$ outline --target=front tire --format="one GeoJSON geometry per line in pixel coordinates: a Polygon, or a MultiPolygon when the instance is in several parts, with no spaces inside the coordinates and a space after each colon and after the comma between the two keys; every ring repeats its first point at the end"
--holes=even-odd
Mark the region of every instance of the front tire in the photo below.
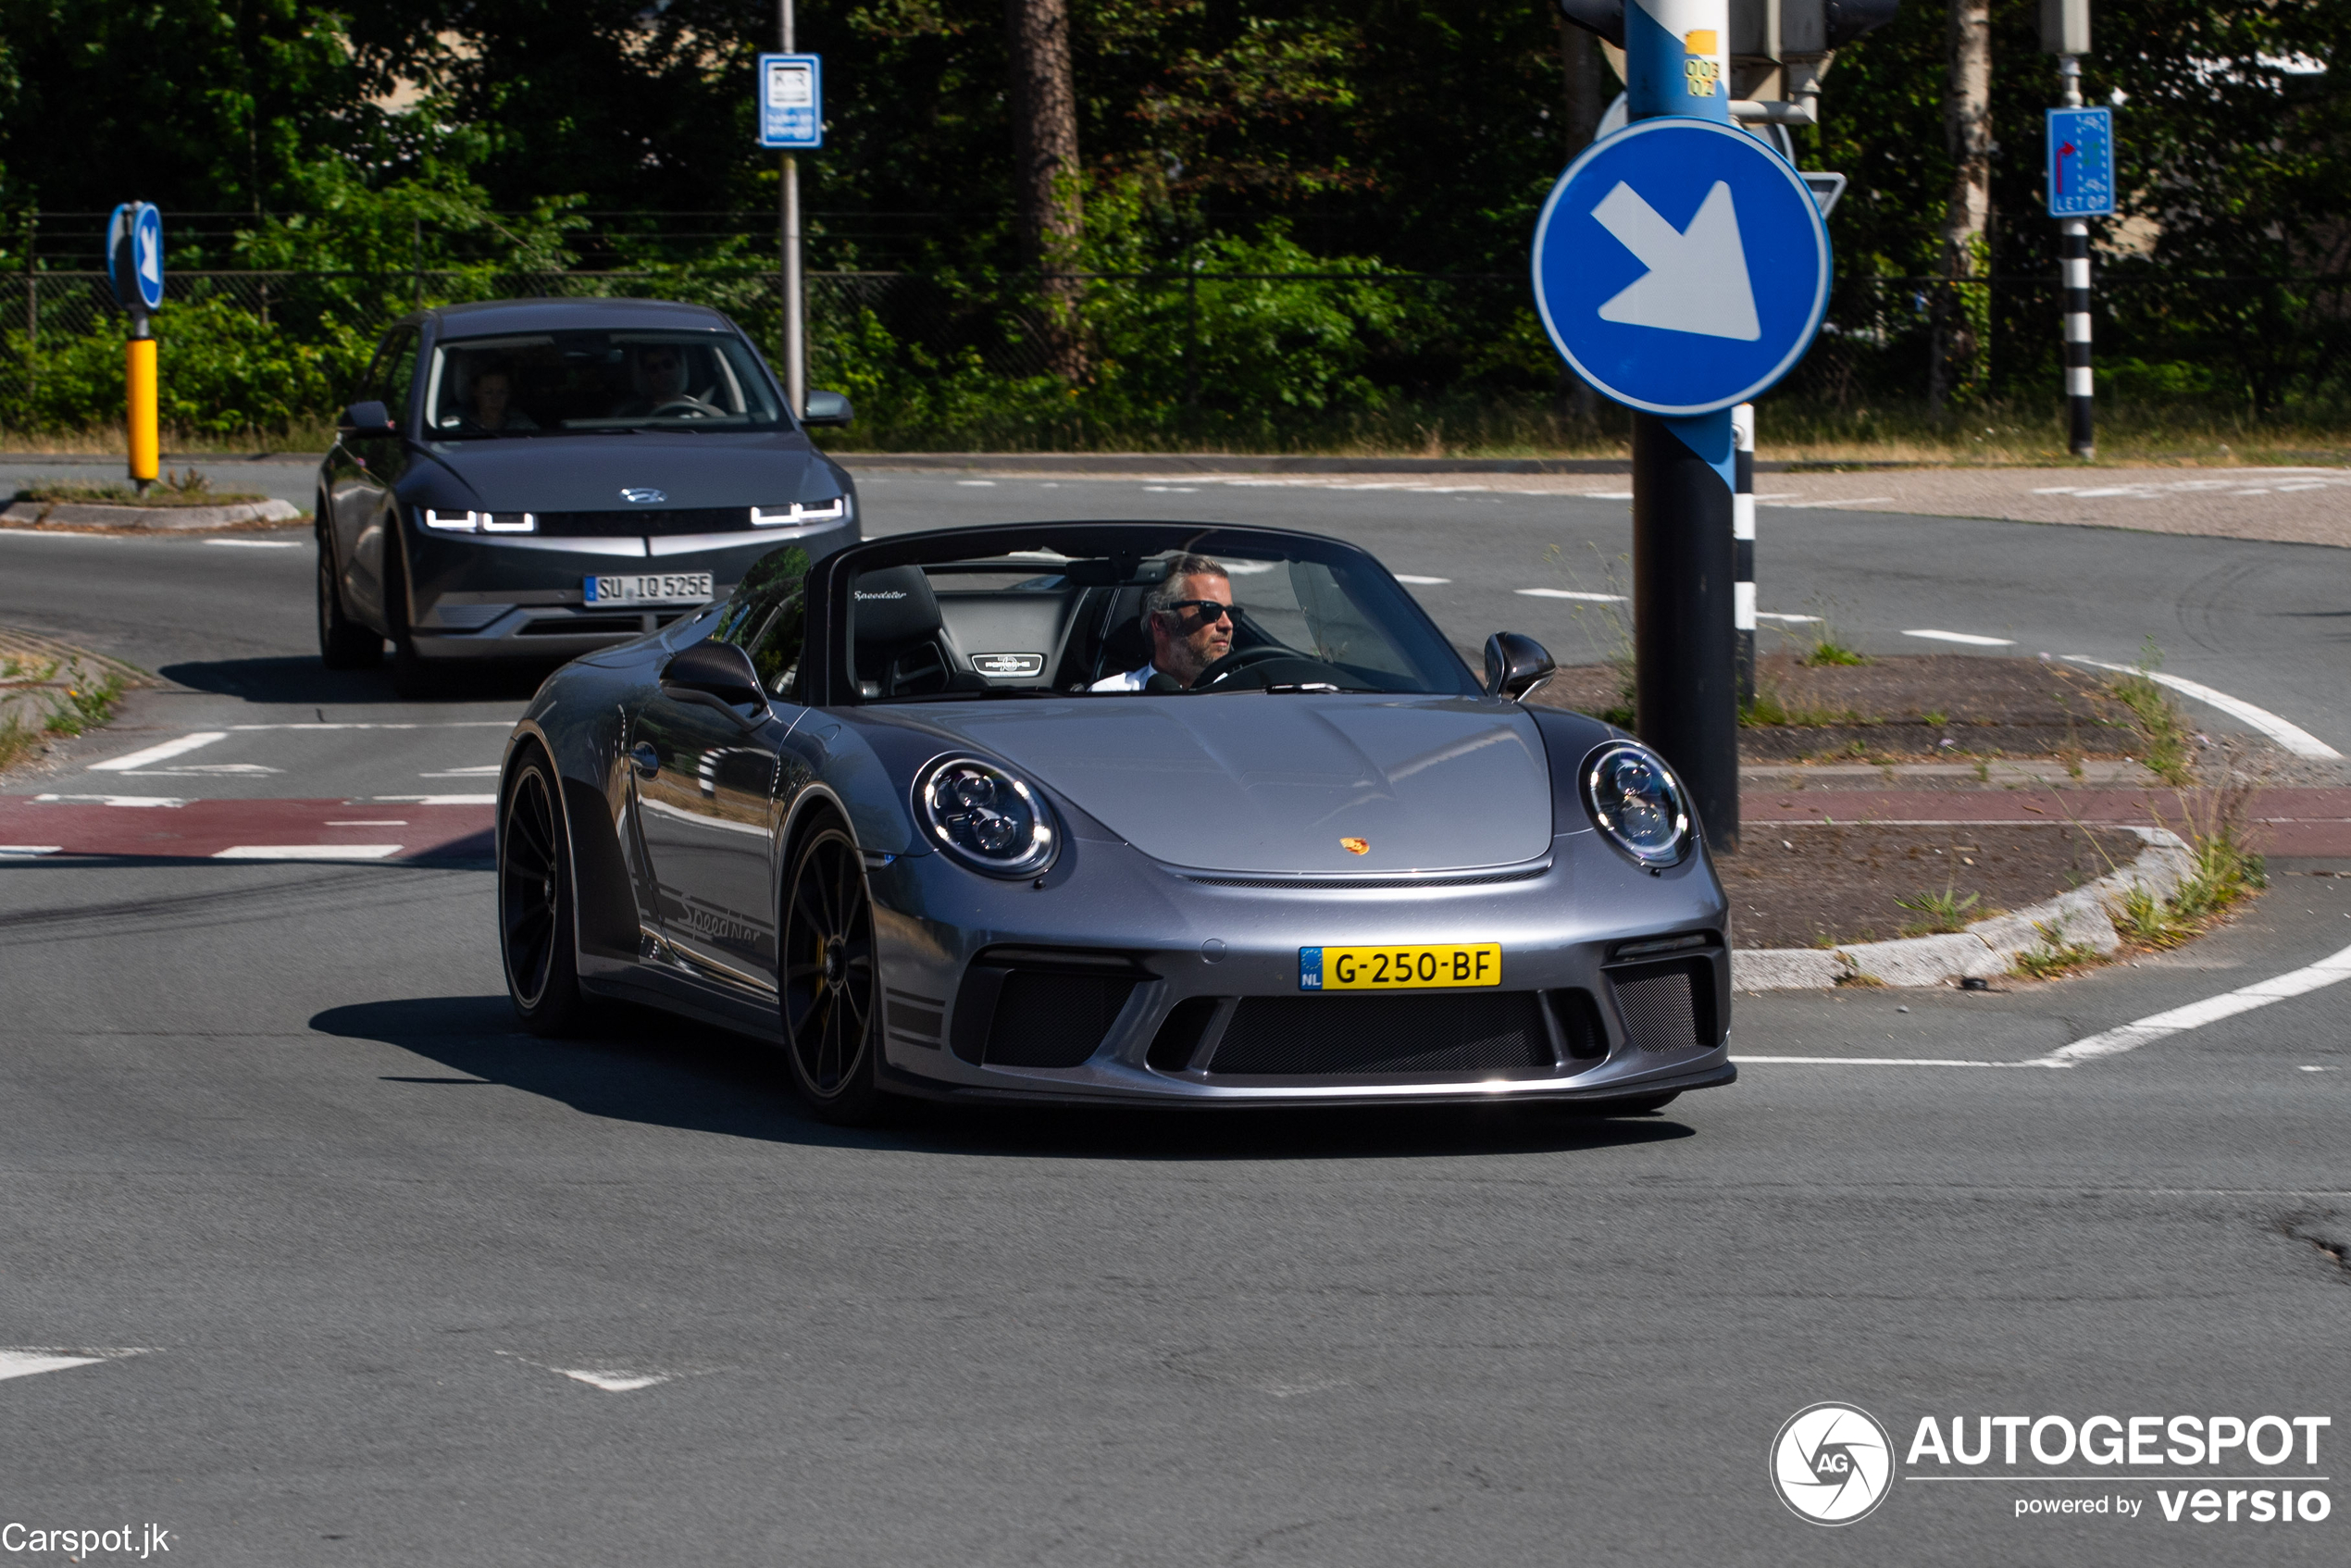
{"type": "Polygon", "coordinates": [[[554,769],[543,753],[534,748],[515,772],[502,807],[497,841],[498,884],[502,955],[511,1000],[522,1027],[536,1036],[561,1037],[579,1033],[585,1019],[585,1000],[578,983],[576,900],[554,769]]]}
{"type": "Polygon", "coordinates": [[[317,540],[317,612],[319,646],[323,666],[333,671],[371,667],[379,660],[383,639],[348,617],[342,606],[331,541],[322,529],[317,540]]]}
{"type": "Polygon", "coordinates": [[[871,1122],[885,1101],[877,1081],[879,987],[870,895],[856,845],[840,820],[827,814],[800,844],[787,882],[780,923],[780,1006],[793,1087],[815,1117],[830,1124],[851,1126],[871,1122]]]}

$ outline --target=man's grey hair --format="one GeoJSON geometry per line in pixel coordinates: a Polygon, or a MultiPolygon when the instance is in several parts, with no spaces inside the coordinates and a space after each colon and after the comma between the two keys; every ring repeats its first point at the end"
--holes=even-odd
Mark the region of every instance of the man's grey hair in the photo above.
{"type": "Polygon", "coordinates": [[[1165,614],[1177,600],[1200,596],[1182,591],[1180,587],[1195,577],[1207,576],[1229,580],[1229,572],[1213,559],[1199,554],[1187,553],[1176,555],[1170,563],[1165,578],[1147,597],[1145,607],[1147,615],[1165,614]]]}

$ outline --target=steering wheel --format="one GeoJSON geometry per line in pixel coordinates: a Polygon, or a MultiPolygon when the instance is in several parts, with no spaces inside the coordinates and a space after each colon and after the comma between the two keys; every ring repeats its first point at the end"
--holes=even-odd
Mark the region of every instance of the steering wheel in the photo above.
{"type": "Polygon", "coordinates": [[[1194,678],[1192,689],[1196,691],[1214,686],[1239,671],[1278,659],[1302,657],[1296,651],[1276,643],[1268,643],[1231,653],[1207,666],[1194,678]]]}
{"type": "Polygon", "coordinates": [[[724,410],[700,398],[690,395],[682,395],[661,404],[651,410],[647,417],[659,417],[675,414],[685,417],[725,416],[724,410]]]}

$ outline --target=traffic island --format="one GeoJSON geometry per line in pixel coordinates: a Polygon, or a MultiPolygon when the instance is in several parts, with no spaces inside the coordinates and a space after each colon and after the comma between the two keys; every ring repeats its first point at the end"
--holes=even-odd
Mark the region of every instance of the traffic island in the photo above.
{"type": "Polygon", "coordinates": [[[0,627],[0,772],[44,758],[55,741],[85,733],[112,720],[127,690],[155,684],[155,678],[138,667],[49,639],[0,627]]]}
{"type": "Polygon", "coordinates": [[[308,515],[288,502],[256,493],[213,492],[208,479],[193,468],[168,476],[143,492],[130,484],[62,482],[20,490],[0,516],[0,526],[72,531],[183,531],[276,526],[305,519],[308,515]]]}

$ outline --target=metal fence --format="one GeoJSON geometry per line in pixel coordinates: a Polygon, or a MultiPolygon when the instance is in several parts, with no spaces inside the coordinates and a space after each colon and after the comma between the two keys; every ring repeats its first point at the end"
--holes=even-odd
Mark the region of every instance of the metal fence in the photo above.
{"type": "MultiPolygon", "coordinates": [[[[1535,317],[1523,274],[1224,273],[1166,271],[1072,277],[1095,369],[1132,410],[1259,405],[1322,413],[1398,398],[1542,399],[1570,390],[1535,317]]],[[[2351,353],[2351,304],[2345,278],[2195,279],[2116,264],[2098,280],[2096,338],[2102,385],[2217,399],[2260,411],[2301,396],[2339,393],[2351,353]]],[[[1055,333],[1041,280],[822,270],[807,274],[811,383],[847,386],[885,405],[901,397],[911,409],[943,384],[1023,383],[1051,377],[1055,333]]],[[[686,265],[623,271],[176,272],[156,327],[168,348],[174,313],[198,306],[237,312],[292,341],[342,343],[348,363],[399,313],[422,305],[511,297],[653,296],[707,304],[728,313],[765,344],[779,336],[779,282],[773,269],[686,265]]],[[[1998,397],[2055,397],[2059,381],[2061,291],[2056,278],[1994,276],[1960,300],[1945,280],[1853,275],[1839,280],[1822,333],[1782,393],[1841,406],[1921,399],[1926,392],[1937,310],[1965,310],[1986,329],[1985,392],[1998,397]]],[[[27,270],[1,283],[0,397],[25,391],[62,346],[121,331],[102,272],[27,270]]]]}

